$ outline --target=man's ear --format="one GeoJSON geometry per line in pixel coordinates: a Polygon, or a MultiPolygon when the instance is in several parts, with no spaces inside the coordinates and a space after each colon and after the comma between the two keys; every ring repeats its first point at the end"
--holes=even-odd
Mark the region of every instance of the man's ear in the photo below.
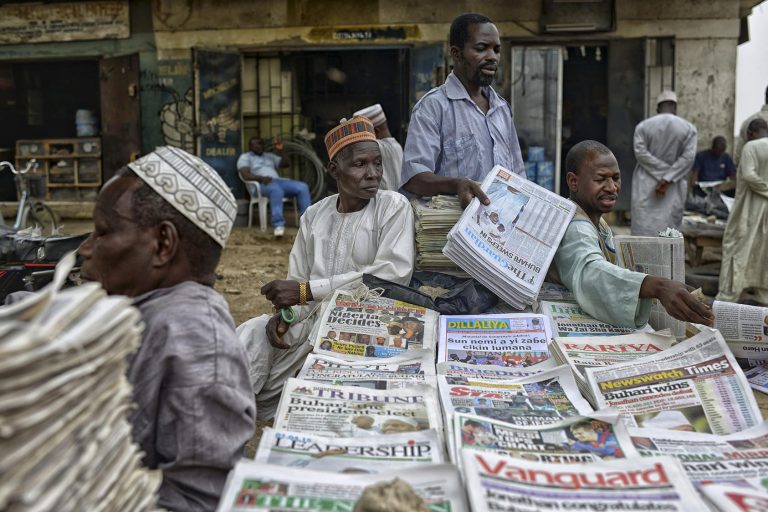
{"type": "Polygon", "coordinates": [[[180,250],[180,239],[178,231],[174,223],[168,220],[164,220],[155,227],[156,235],[156,248],[152,263],[159,267],[164,266],[173,261],[180,250]]]}
{"type": "Polygon", "coordinates": [[[461,50],[462,49],[457,46],[451,46],[449,50],[451,56],[453,60],[454,66],[461,58],[461,50]]]}
{"type": "Polygon", "coordinates": [[[573,193],[578,192],[578,176],[572,172],[568,172],[566,176],[566,181],[570,192],[573,193]]]}
{"type": "Polygon", "coordinates": [[[334,180],[338,181],[338,175],[339,171],[337,162],[335,160],[331,160],[328,165],[327,170],[328,174],[332,177],[334,178],[334,180]]]}

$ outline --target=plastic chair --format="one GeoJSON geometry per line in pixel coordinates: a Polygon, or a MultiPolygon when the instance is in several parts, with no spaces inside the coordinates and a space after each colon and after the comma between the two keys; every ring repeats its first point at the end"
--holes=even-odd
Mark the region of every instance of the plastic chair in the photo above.
{"type": "MultiPolygon", "coordinates": [[[[267,210],[269,203],[269,198],[261,195],[261,185],[258,181],[245,179],[239,171],[237,173],[240,179],[245,185],[246,190],[249,194],[248,221],[248,227],[252,227],[253,206],[257,204],[259,217],[260,231],[267,231],[267,210]],[[251,189],[247,184],[255,184],[255,195],[251,193],[251,189]]],[[[293,203],[294,216],[297,228],[299,225],[298,207],[296,197],[292,198],[284,198],[283,203],[293,203]]]]}

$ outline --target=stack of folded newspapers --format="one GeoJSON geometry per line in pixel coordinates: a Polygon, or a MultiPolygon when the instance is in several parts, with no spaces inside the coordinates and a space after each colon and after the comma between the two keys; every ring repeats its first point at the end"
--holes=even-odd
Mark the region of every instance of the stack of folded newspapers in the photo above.
{"type": "Polygon", "coordinates": [[[484,206],[475,198],[466,209],[459,221],[448,234],[448,241],[443,251],[446,256],[510,305],[521,310],[532,303],[538,294],[556,251],[576,208],[574,203],[514,174],[500,166],[496,166],[483,181],[482,188],[490,199],[490,205],[484,206]]]}
{"type": "Polygon", "coordinates": [[[419,198],[411,200],[415,216],[416,262],[416,270],[441,271],[454,271],[459,270],[454,263],[441,252],[446,243],[447,234],[460,218],[462,212],[460,203],[457,197],[451,196],[438,195],[427,201],[419,198]]]}
{"type": "Polygon", "coordinates": [[[141,453],[131,440],[131,427],[127,420],[131,405],[131,389],[125,377],[126,356],[138,346],[140,338],[140,317],[127,298],[110,297],[94,282],[61,293],[56,291],[75,259],[72,254],[59,267],[54,283],[43,291],[11,306],[0,309],[0,510],[148,510],[154,508],[161,475],[141,467],[141,453]]]}

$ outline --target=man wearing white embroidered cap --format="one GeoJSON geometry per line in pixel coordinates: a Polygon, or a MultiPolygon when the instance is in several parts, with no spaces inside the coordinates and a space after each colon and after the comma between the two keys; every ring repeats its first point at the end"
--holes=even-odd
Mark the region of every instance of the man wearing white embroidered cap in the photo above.
{"type": "Polygon", "coordinates": [[[163,481],[159,493],[159,507],[169,510],[215,510],[227,475],[254,431],[255,406],[250,384],[246,351],[236,337],[234,324],[224,298],[213,289],[216,267],[236,216],[236,201],[219,175],[200,159],[177,148],[163,147],[117,171],[116,176],[106,184],[98,196],[94,213],[94,231],[79,249],[84,261],[81,272],[83,279],[99,281],[108,293],[132,297],[145,325],[139,350],[131,356],[127,377],[133,388],[136,407],[132,414],[133,436],[145,454],[143,463],[149,468],[163,470],[163,481]]]}
{"type": "Polygon", "coordinates": [[[634,151],[637,162],[632,180],[631,209],[631,231],[633,235],[648,236],[656,236],[668,227],[679,229],[682,221],[684,205],[687,193],[688,175],[692,168],[695,157],[697,144],[697,131],[693,125],[677,115],[677,97],[675,93],[667,90],[662,92],[657,99],[657,110],[658,114],[638,124],[634,134],[634,151]]]}
{"type": "Polygon", "coordinates": [[[385,114],[380,104],[375,104],[354,113],[354,116],[360,116],[367,117],[373,124],[377,141],[381,152],[383,173],[379,189],[397,191],[400,189],[401,172],[403,159],[403,149],[399,142],[392,136],[389,130],[385,114]]]}

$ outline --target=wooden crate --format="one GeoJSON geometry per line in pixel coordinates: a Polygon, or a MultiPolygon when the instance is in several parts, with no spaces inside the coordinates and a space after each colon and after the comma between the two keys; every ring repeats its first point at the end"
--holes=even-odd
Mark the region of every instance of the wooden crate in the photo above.
{"type": "Polygon", "coordinates": [[[45,177],[46,199],[67,201],[78,200],[93,200],[102,183],[101,139],[97,137],[82,137],[84,138],[62,139],[20,140],[16,142],[16,166],[23,169],[31,158],[35,158],[39,165],[37,173],[45,177]]]}

